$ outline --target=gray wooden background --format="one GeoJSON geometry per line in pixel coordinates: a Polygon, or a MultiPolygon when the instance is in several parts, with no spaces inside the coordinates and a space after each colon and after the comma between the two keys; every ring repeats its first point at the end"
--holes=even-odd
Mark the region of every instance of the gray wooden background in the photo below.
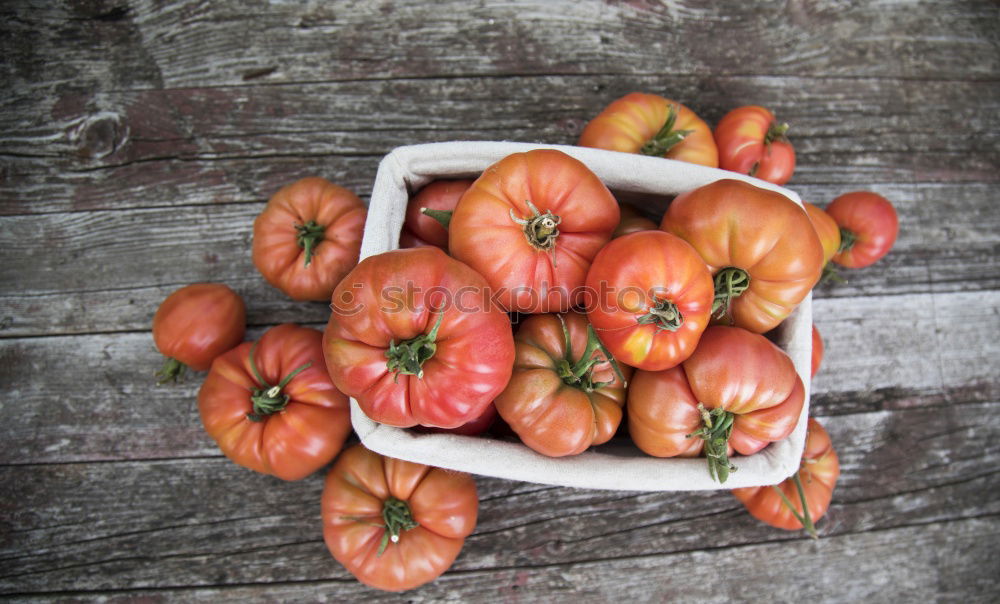
{"type": "Polygon", "coordinates": [[[0,595],[36,599],[168,600],[619,601],[766,599],[781,601],[997,600],[1000,566],[1000,344],[1000,7],[996,2],[680,1],[595,2],[238,1],[14,0],[0,4],[0,595]],[[178,387],[155,387],[151,377],[159,363],[148,329],[157,304],[171,291],[193,281],[224,281],[246,297],[251,337],[284,320],[321,326],[328,314],[324,304],[293,304],[263,282],[250,262],[251,221],[277,187],[307,175],[322,175],[367,197],[379,158],[396,145],[472,138],[573,144],[584,123],[614,98],[639,89],[684,101],[711,124],[738,104],[764,104],[790,125],[800,164],[789,186],[822,207],[840,193],[867,188],[892,199],[900,215],[900,239],[886,260],[816,292],[815,316],[828,350],[811,403],[833,438],[844,470],[818,542],[759,524],[727,493],[646,493],[586,491],[480,478],[481,521],[451,571],[434,583],[398,597],[364,588],[328,556],[319,531],[321,473],[292,485],[236,467],[203,434],[195,402],[200,375],[178,387]]]}

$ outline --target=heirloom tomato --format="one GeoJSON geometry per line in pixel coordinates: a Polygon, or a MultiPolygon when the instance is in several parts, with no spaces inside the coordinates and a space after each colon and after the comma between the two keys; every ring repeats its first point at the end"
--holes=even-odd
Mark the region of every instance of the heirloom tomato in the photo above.
{"type": "Polygon", "coordinates": [[[368,450],[360,444],[345,450],[327,474],[321,500],[324,541],[333,557],[363,583],[382,590],[404,591],[434,580],[449,568],[459,553],[466,538],[475,528],[478,510],[478,498],[474,480],[470,475],[382,456],[368,450]]]}
{"type": "Polygon", "coordinates": [[[637,368],[648,370],[662,370],[677,365],[693,352],[702,333],[709,324],[713,301],[713,280],[705,263],[692,246],[677,236],[658,230],[633,233],[613,240],[600,251],[592,264],[586,282],[589,295],[598,297],[587,305],[588,317],[602,341],[617,360],[637,368]]]}
{"type": "Polygon", "coordinates": [[[618,225],[613,233],[613,238],[617,238],[635,232],[657,229],[657,223],[640,214],[637,209],[628,204],[620,204],[620,219],[618,225]]]}
{"type": "Polygon", "coordinates": [[[714,318],[760,333],[768,331],[785,319],[806,296],[818,281],[822,272],[823,250],[817,234],[804,210],[782,194],[741,181],[724,179],[679,195],[669,206],[660,227],[689,242],[707,263],[715,281],[715,299],[713,311],[714,318]]]}
{"type": "Polygon", "coordinates": [[[448,231],[444,223],[450,221],[451,214],[462,195],[472,184],[473,180],[435,180],[425,186],[409,200],[403,228],[399,240],[400,247],[405,248],[425,246],[435,246],[447,251],[448,243],[448,231]]]}
{"type": "Polygon", "coordinates": [[[713,326],[705,331],[694,353],[679,366],[658,372],[636,371],[629,388],[627,406],[629,432],[636,445],[645,452],[656,457],[696,456],[703,452],[708,459],[709,474],[719,482],[724,482],[733,468],[727,458],[734,452],[744,455],[756,453],[770,443],[786,438],[797,424],[804,402],[804,387],[788,356],[763,336],[737,327],[713,326]]]}
{"type": "Polygon", "coordinates": [[[578,142],[579,146],[597,148],[662,157],[713,167],[718,167],[718,152],[710,127],[686,106],[658,95],[635,92],[616,100],[608,106],[585,127],[578,142]]]}
{"type": "Polygon", "coordinates": [[[267,281],[295,300],[328,300],[336,284],[357,263],[367,211],[360,199],[350,191],[317,177],[300,180],[279,190],[270,200],[254,223],[253,233],[252,256],[254,264],[267,281]]]}
{"type": "Polygon", "coordinates": [[[714,135],[719,154],[719,168],[749,175],[777,184],[784,184],[790,179],[795,167],[795,151],[784,135],[788,129],[788,124],[778,124],[770,111],[760,106],[746,106],[732,110],[724,116],[715,129],[714,135]]]}
{"type": "Polygon", "coordinates": [[[841,242],[841,236],[839,227],[832,217],[819,207],[810,203],[804,202],[803,206],[815,229],[823,250],[823,264],[826,265],[833,257],[837,252],[841,242]]]}
{"type": "Polygon", "coordinates": [[[844,194],[833,200],[825,210],[840,227],[841,243],[837,254],[832,258],[835,263],[848,268],[864,268],[874,263],[886,255],[894,244],[898,234],[898,219],[895,209],[889,201],[876,193],[862,191],[844,194]]]}
{"type": "Polygon", "coordinates": [[[553,457],[576,455],[591,446],[607,442],[615,433],[621,421],[626,389],[624,370],[610,359],[584,316],[576,312],[563,315],[552,314],[534,315],[526,319],[515,336],[516,352],[513,374],[507,387],[497,398],[495,402],[499,414],[524,443],[537,452],[553,457]]]}
{"type": "Polygon", "coordinates": [[[610,238],[619,221],[619,204],[601,180],[581,162],[557,150],[543,149],[509,155],[485,170],[459,201],[449,226],[449,250],[454,257],[466,263],[485,277],[502,307],[506,310],[530,313],[565,311],[583,299],[582,286],[592,259],[610,238]]]}
{"type": "Polygon", "coordinates": [[[509,316],[489,299],[487,282],[476,272],[433,246],[391,251],[365,259],[341,281],[334,293],[331,314],[323,342],[329,374],[339,389],[357,400],[364,413],[375,421],[399,427],[420,425],[454,429],[480,416],[507,384],[513,367],[514,345],[509,316]]]}
{"type": "Polygon", "coordinates": [[[155,345],[159,351],[167,357],[165,364],[157,374],[160,383],[176,380],[182,376],[187,366],[199,372],[208,369],[215,358],[241,342],[245,331],[245,304],[240,296],[223,284],[201,283],[186,286],[172,293],[161,303],[154,316],[152,330],[155,345]]]}
{"type": "Polygon", "coordinates": [[[830,504],[834,488],[840,474],[839,461],[828,434],[817,420],[809,418],[807,433],[800,469],[794,475],[778,485],[732,489],[734,496],[744,504],[752,516],[769,525],[786,530],[807,529],[812,536],[816,536],[814,525],[826,512],[830,504]]]}
{"type": "Polygon", "coordinates": [[[414,427],[415,430],[428,433],[447,433],[468,436],[477,436],[489,431],[494,424],[498,416],[496,408],[494,404],[490,404],[486,408],[478,417],[456,428],[447,429],[434,427],[418,426],[414,427]]]}
{"type": "Polygon", "coordinates": [[[322,335],[318,330],[284,323],[268,330],[256,343],[246,342],[217,358],[199,392],[198,405],[204,427],[226,456],[241,466],[286,480],[298,480],[321,468],[337,455],[351,429],[348,398],[335,388],[325,368],[322,347],[322,335]]]}
{"type": "Polygon", "coordinates": [[[811,366],[811,376],[815,376],[819,369],[824,355],[824,343],[818,330],[813,323],[812,330],[812,343],[811,366]]]}

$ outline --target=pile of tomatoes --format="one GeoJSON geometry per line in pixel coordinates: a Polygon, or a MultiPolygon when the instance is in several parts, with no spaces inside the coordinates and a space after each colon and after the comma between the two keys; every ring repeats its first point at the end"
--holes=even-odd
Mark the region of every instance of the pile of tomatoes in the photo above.
{"type": "MultiPolygon", "coordinates": [[[[324,332],[287,323],[270,329],[256,342],[244,342],[245,302],[224,284],[195,284],[178,290],[162,303],[153,321],[154,343],[169,358],[159,375],[162,382],[180,377],[185,367],[209,371],[197,398],[204,427],[226,456],[242,466],[287,480],[301,479],[331,463],[322,497],[324,538],[333,556],[362,582],[382,589],[403,590],[431,581],[450,567],[476,522],[478,499],[471,476],[380,456],[359,444],[342,451],[351,430],[348,397],[353,397],[369,418],[391,426],[519,440],[544,456],[572,456],[621,435],[649,456],[705,457],[707,473],[723,484],[734,469],[730,457],[755,453],[793,432],[804,404],[804,387],[788,356],[767,337],[817,285],[831,261],[852,268],[873,264],[891,248],[899,225],[890,202],[869,191],[844,194],[823,210],[738,179],[723,179],[675,197],[660,216],[620,203],[588,166],[558,150],[540,149],[504,157],[473,180],[435,180],[411,197],[398,249],[357,261],[367,209],[356,195],[320,178],[303,179],[276,192],[254,224],[253,262],[267,281],[296,300],[326,300],[333,310],[324,332]]],[[[714,132],[687,107],[655,95],[634,93],[615,101],[585,127],[579,145],[671,158],[738,172],[783,185],[792,175],[796,156],[782,125],[762,107],[740,107],[724,117],[714,132]]],[[[733,490],[754,516],[779,528],[810,530],[828,507],[839,468],[828,434],[811,418],[801,468],[781,485],[733,490]]],[[[813,374],[822,359],[822,341],[813,327],[813,374]]]]}

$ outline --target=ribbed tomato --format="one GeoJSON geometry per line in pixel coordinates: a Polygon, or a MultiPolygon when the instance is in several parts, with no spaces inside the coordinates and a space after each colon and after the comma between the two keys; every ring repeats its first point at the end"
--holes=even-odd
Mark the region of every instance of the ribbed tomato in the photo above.
{"type": "Polygon", "coordinates": [[[833,200],[825,210],[840,227],[841,245],[833,259],[835,263],[848,268],[863,268],[871,265],[886,255],[895,243],[899,229],[897,213],[891,203],[883,197],[873,192],[859,191],[842,195],[833,200]]]}
{"type": "Polygon", "coordinates": [[[620,218],[619,223],[613,234],[613,238],[617,238],[635,232],[657,229],[657,223],[640,214],[637,209],[628,204],[620,204],[620,218]]]}
{"type": "Polygon", "coordinates": [[[797,424],[804,402],[804,387],[789,357],[765,337],[737,327],[713,326],[705,331],[694,353],[679,366],[659,372],[638,371],[634,374],[628,391],[627,412],[630,436],[640,449],[655,457],[696,456],[703,452],[708,459],[709,473],[720,482],[725,482],[731,469],[728,457],[734,452],[744,455],[756,453],[770,443],[786,438],[797,424]]]}
{"type": "Polygon", "coordinates": [[[363,583],[382,590],[401,591],[414,588],[438,577],[450,567],[459,553],[467,536],[473,532],[477,521],[478,501],[475,483],[470,475],[381,456],[368,450],[359,444],[346,450],[339,458],[327,475],[321,499],[324,540],[333,557],[363,583]]]}
{"type": "Polygon", "coordinates": [[[245,332],[245,305],[241,297],[224,284],[199,283],[183,287],[169,295],[161,304],[154,315],[152,333],[156,348],[168,358],[163,367],[157,374],[159,384],[176,380],[183,376],[186,366],[198,371],[207,370],[215,358],[241,342],[245,332]]]}
{"type": "Polygon", "coordinates": [[[744,106],[733,110],[725,115],[716,127],[714,135],[719,152],[719,168],[753,176],[777,184],[785,184],[791,177],[795,167],[795,151],[784,135],[788,129],[788,124],[779,124],[768,109],[758,106],[744,106]]]}
{"type": "Polygon", "coordinates": [[[614,101],[588,123],[581,134],[578,145],[624,152],[663,157],[713,167],[718,167],[718,153],[712,132],[708,125],[686,106],[658,95],[634,92],[614,101]]]}
{"type": "Polygon", "coordinates": [[[456,428],[480,416],[510,378],[515,353],[509,316],[489,300],[487,283],[478,273],[435,247],[421,247],[388,252],[365,259],[341,281],[333,295],[332,313],[325,332],[324,349],[331,378],[338,388],[356,399],[366,415],[375,421],[399,427],[424,426],[456,428]]]}
{"type": "Polygon", "coordinates": [[[618,203],[600,179],[583,163],[560,151],[542,149],[510,155],[486,169],[459,201],[449,226],[449,250],[454,257],[466,263],[486,278],[496,299],[505,310],[527,313],[564,312],[583,299],[582,287],[592,259],[610,238],[619,221],[618,203]]]}
{"type": "Polygon", "coordinates": [[[587,276],[587,290],[596,299],[587,303],[587,314],[601,340],[618,360],[634,367],[647,370],[661,370],[677,365],[693,352],[702,333],[709,324],[714,294],[712,277],[705,263],[692,246],[677,236],[657,230],[633,233],[613,240],[599,252],[587,276]]]}
{"type": "Polygon", "coordinates": [[[367,211],[360,199],[350,191],[317,177],[300,180],[279,190],[269,201],[267,205],[254,222],[252,252],[253,263],[267,281],[295,300],[309,300],[328,301],[336,284],[357,263],[367,211]]]}
{"type": "Polygon", "coordinates": [[[840,474],[839,461],[828,434],[816,419],[810,418],[801,464],[796,474],[777,485],[733,489],[732,493],[744,504],[752,516],[769,525],[786,530],[797,530],[805,528],[815,537],[814,523],[824,516],[829,507],[835,486],[840,474]],[[802,512],[808,510],[807,515],[802,512]]]}
{"type": "Polygon", "coordinates": [[[768,331],[785,319],[806,296],[819,280],[823,265],[823,249],[806,211],[784,195],[742,181],[723,179],[682,194],[671,203],[661,223],[661,228],[682,238],[692,245],[709,266],[715,280],[716,306],[713,310],[716,319],[760,333],[768,331]]]}
{"type": "Polygon", "coordinates": [[[616,368],[608,359],[587,319],[577,312],[563,315],[550,314],[529,316],[523,323],[515,336],[516,354],[513,374],[507,387],[496,399],[495,404],[500,415],[527,446],[545,455],[557,457],[579,454],[591,446],[607,442],[615,433],[621,421],[626,389],[627,367],[616,368]]]}
{"type": "Polygon", "coordinates": [[[297,480],[309,475],[331,461],[340,450],[351,429],[348,398],[334,387],[326,370],[321,343],[322,335],[318,330],[284,323],[268,330],[257,343],[246,342],[217,358],[199,392],[198,405],[204,427],[226,456],[241,466],[287,480],[297,480]]]}
{"type": "Polygon", "coordinates": [[[435,180],[421,188],[409,201],[402,231],[399,240],[400,247],[405,248],[425,246],[435,246],[447,251],[448,243],[448,230],[440,220],[450,221],[450,216],[462,195],[472,184],[473,180],[435,180]],[[436,214],[438,219],[431,215],[436,214]]]}
{"type": "Polygon", "coordinates": [[[803,206],[815,229],[823,250],[823,264],[826,265],[833,257],[837,252],[840,246],[841,240],[840,228],[831,216],[822,209],[815,205],[804,201],[803,206]]]}

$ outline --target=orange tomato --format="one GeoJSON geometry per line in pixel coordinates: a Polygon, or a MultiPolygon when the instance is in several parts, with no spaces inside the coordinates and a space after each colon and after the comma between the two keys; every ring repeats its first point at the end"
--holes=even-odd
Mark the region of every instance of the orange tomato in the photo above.
{"type": "Polygon", "coordinates": [[[837,252],[841,242],[840,228],[831,216],[814,204],[804,202],[803,205],[815,229],[821,243],[823,250],[823,265],[827,264],[837,252]]]}

